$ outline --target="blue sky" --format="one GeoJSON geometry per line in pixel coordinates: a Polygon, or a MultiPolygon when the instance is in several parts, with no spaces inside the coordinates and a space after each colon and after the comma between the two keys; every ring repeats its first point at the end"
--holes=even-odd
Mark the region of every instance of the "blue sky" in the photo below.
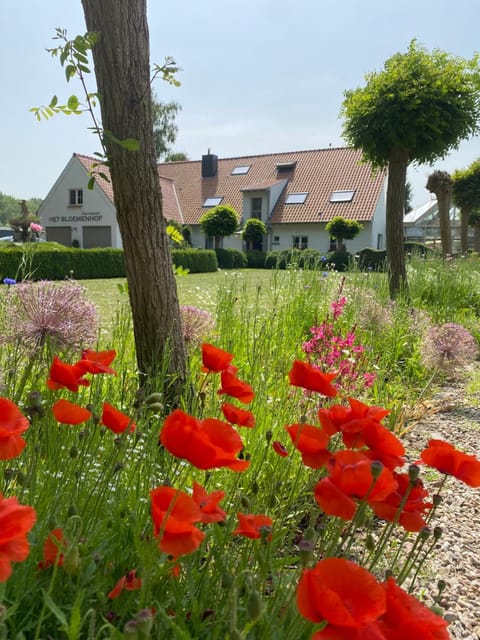
{"type": "MultiPolygon", "coordinates": [[[[186,152],[190,159],[199,159],[209,148],[220,157],[342,146],[340,110],[344,91],[363,85],[366,72],[380,69],[386,59],[398,51],[405,51],[413,37],[428,49],[438,48],[469,59],[479,49],[477,3],[472,0],[405,0],[395,3],[384,0],[205,0],[176,0],[169,2],[150,0],[148,6],[152,62],[162,63],[168,54],[182,67],[180,88],[173,88],[158,80],[153,88],[161,101],[177,100],[183,108],[177,119],[179,134],[174,150],[186,152]]],[[[28,108],[48,103],[55,93],[61,101],[72,93],[80,94],[79,85],[66,83],[59,62],[45,51],[56,44],[52,39],[56,27],[66,28],[70,37],[86,31],[80,0],[0,0],[0,68],[2,140],[0,159],[0,192],[20,198],[44,197],[74,152],[92,155],[99,148],[87,116],[60,116],[38,123],[28,108]]],[[[459,149],[433,167],[449,171],[467,166],[480,155],[479,137],[463,142],[459,149]]],[[[431,197],[424,187],[432,166],[411,167],[408,175],[414,189],[414,204],[420,204],[431,197]]]]}

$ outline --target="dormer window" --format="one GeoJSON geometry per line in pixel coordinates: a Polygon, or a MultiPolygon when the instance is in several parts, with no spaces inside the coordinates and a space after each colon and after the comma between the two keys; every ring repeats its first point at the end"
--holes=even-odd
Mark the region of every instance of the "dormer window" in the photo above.
{"type": "Polygon", "coordinates": [[[293,162],[289,162],[277,163],[276,168],[278,173],[283,173],[291,171],[296,167],[296,161],[291,161],[293,162]]]}
{"type": "Polygon", "coordinates": [[[249,170],[251,165],[244,165],[242,166],[238,166],[234,167],[231,173],[231,175],[243,175],[247,174],[249,170]]]}
{"type": "Polygon", "coordinates": [[[295,193],[289,193],[286,198],[285,200],[285,204],[304,204],[308,195],[308,192],[299,192],[295,193]]]}
{"type": "Polygon", "coordinates": [[[70,189],[69,192],[69,205],[72,206],[79,206],[83,205],[83,189],[70,189]]]}
{"type": "Polygon", "coordinates": [[[352,202],[355,192],[354,190],[342,190],[340,191],[333,191],[330,197],[330,202],[352,202]]]}
{"type": "Polygon", "coordinates": [[[204,207],[208,207],[209,208],[217,206],[222,202],[223,198],[223,196],[221,197],[212,197],[206,198],[202,206],[204,207]]]}

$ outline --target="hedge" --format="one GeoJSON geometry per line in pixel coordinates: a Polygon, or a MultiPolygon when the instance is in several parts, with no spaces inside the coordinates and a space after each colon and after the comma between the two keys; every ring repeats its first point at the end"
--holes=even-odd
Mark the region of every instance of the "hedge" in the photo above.
{"type": "Polygon", "coordinates": [[[215,249],[215,251],[218,263],[218,267],[223,269],[246,268],[247,266],[247,258],[244,252],[240,251],[236,249],[215,249]]]}
{"type": "MultiPolygon", "coordinates": [[[[27,279],[42,280],[61,280],[71,276],[77,279],[89,279],[118,278],[126,276],[123,253],[122,249],[105,248],[89,249],[79,249],[67,247],[53,243],[27,243],[23,245],[13,243],[5,247],[0,247],[0,281],[6,277],[15,279],[19,281],[27,279]]],[[[215,251],[188,249],[186,250],[172,250],[172,261],[174,265],[183,267],[193,273],[202,272],[216,271],[218,267],[215,251]]]]}

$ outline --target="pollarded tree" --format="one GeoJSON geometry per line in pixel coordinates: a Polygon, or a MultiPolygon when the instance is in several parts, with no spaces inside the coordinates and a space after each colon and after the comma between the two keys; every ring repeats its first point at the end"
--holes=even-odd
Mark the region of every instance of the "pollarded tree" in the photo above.
{"type": "Polygon", "coordinates": [[[480,159],[476,159],[468,168],[461,170],[457,170],[452,174],[453,186],[453,201],[460,209],[461,233],[461,249],[462,253],[466,253],[468,249],[468,230],[470,215],[474,210],[480,209],[480,159]]]}
{"type": "Polygon", "coordinates": [[[153,129],[148,25],[147,21],[146,0],[82,0],[88,32],[98,33],[98,39],[92,50],[100,104],[105,144],[111,176],[117,218],[122,238],[129,294],[132,311],[137,361],[140,374],[151,375],[161,371],[168,372],[168,389],[174,397],[181,390],[186,371],[186,355],[175,279],[173,272],[165,220],[162,214],[162,200],[157,168],[153,129]],[[140,145],[137,151],[131,151],[117,141],[136,139],[140,145]]]}
{"type": "Polygon", "coordinates": [[[266,226],[262,220],[255,218],[249,218],[245,223],[244,227],[242,231],[242,239],[246,242],[248,250],[253,249],[256,245],[260,245],[264,236],[267,234],[267,230],[266,226]]]}
{"type": "Polygon", "coordinates": [[[337,251],[341,251],[344,249],[343,245],[343,241],[355,238],[361,231],[364,227],[358,222],[353,220],[349,220],[339,216],[334,218],[326,224],[325,228],[330,237],[334,238],[336,242],[336,247],[337,251]]]}
{"type": "Polygon", "coordinates": [[[393,299],[407,284],[403,238],[404,200],[407,168],[410,163],[431,163],[443,157],[463,140],[479,131],[480,105],[480,73],[478,55],[471,60],[455,57],[439,50],[427,51],[413,40],[405,54],[397,53],[385,62],[383,71],[368,73],[364,87],[346,91],[342,109],[344,120],[344,137],[354,148],[362,150],[364,158],[375,168],[388,168],[388,177],[386,211],[386,244],[390,295],[393,299]]]}
{"type": "Polygon", "coordinates": [[[437,199],[442,249],[443,256],[452,255],[452,250],[451,226],[450,219],[450,210],[452,198],[453,185],[453,181],[449,173],[445,171],[437,170],[428,176],[426,189],[435,195],[437,199]]]}
{"type": "Polygon", "coordinates": [[[213,237],[215,250],[220,248],[222,238],[232,235],[237,229],[239,220],[239,216],[233,207],[228,205],[219,205],[207,211],[200,219],[200,223],[201,231],[208,237],[213,237]]]}

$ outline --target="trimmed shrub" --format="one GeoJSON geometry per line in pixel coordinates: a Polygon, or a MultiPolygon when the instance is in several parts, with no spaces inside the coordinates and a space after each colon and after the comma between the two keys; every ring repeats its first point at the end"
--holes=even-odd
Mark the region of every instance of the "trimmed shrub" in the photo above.
{"type": "Polygon", "coordinates": [[[303,250],[297,249],[287,249],[285,250],[273,251],[267,254],[265,261],[265,268],[273,268],[284,269],[288,267],[292,267],[310,269],[316,269],[323,265],[322,259],[322,255],[317,249],[307,249],[303,250]]]}
{"type": "Polygon", "coordinates": [[[352,254],[346,251],[335,251],[327,253],[327,261],[321,264],[327,264],[330,269],[334,269],[336,271],[348,271],[351,266],[353,259],[352,254]]]}
{"type": "Polygon", "coordinates": [[[247,268],[265,268],[266,264],[266,260],[267,254],[265,251],[255,250],[247,250],[245,253],[247,260],[247,268]]]}
{"type": "Polygon", "coordinates": [[[358,265],[360,270],[365,271],[367,270],[380,271],[384,272],[386,263],[386,250],[377,250],[369,248],[364,248],[359,253],[359,258],[358,265]]]}
{"type": "Polygon", "coordinates": [[[223,269],[246,268],[247,266],[247,259],[246,254],[236,249],[214,249],[216,254],[218,263],[218,267],[223,269]]]}
{"type": "Polygon", "coordinates": [[[185,269],[189,269],[189,273],[199,273],[214,272],[218,270],[218,263],[216,254],[214,250],[192,249],[175,249],[171,251],[173,265],[176,267],[180,266],[185,269]]]}

